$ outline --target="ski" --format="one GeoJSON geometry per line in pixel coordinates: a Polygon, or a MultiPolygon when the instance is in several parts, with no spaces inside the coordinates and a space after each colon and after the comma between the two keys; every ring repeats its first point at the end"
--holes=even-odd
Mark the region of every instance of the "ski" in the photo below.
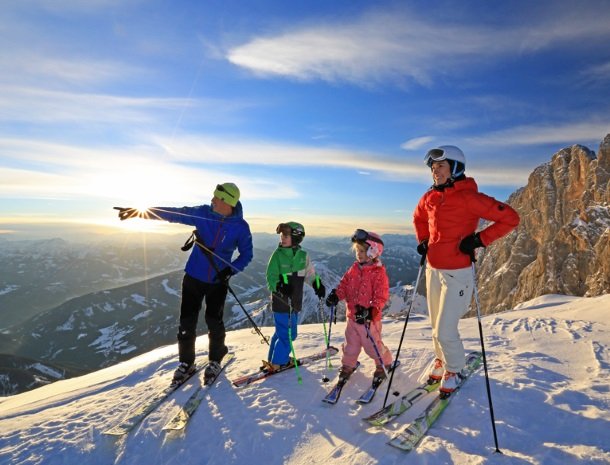
{"type": "MultiPolygon", "coordinates": [[[[428,394],[438,389],[441,382],[430,383],[426,381],[408,392],[385,407],[367,417],[362,419],[374,426],[382,426],[398,417],[410,408],[417,402],[423,398],[428,394]]],[[[466,365],[468,365],[472,357],[478,356],[479,352],[471,352],[466,358],[466,365]]]]}
{"type": "Polygon", "coordinates": [[[223,359],[220,372],[212,379],[208,380],[204,383],[199,385],[186,402],[174,416],[162,429],[166,431],[176,431],[183,430],[186,426],[188,422],[204,399],[208,389],[212,387],[218,378],[218,377],[234,359],[234,353],[228,353],[223,359]]]}
{"type": "MultiPolygon", "coordinates": [[[[279,373],[293,369],[296,365],[289,365],[291,366],[282,367],[275,371],[260,370],[254,373],[242,376],[231,381],[235,387],[243,387],[271,376],[279,373]]],[[[327,351],[325,348],[323,351],[307,356],[298,359],[298,365],[302,366],[318,360],[325,359],[327,356],[327,351]]],[[[334,355],[338,353],[338,349],[331,346],[328,350],[329,355],[334,355]]]]}
{"type": "Polygon", "coordinates": [[[440,382],[428,384],[428,382],[424,382],[401,397],[378,411],[367,417],[362,419],[374,426],[382,426],[396,418],[414,405],[418,401],[422,399],[425,395],[438,389],[440,382]]]}
{"type": "MultiPolygon", "coordinates": [[[[346,379],[340,378],[335,385],[330,391],[322,400],[324,402],[333,405],[337,403],[340,397],[342,391],[349,378],[346,379]]],[[[360,362],[358,362],[354,371],[356,371],[360,365],[360,362]]]]}
{"type": "Polygon", "coordinates": [[[414,421],[407,425],[400,431],[391,438],[388,444],[407,452],[413,450],[425,436],[429,430],[449,404],[457,392],[477,368],[481,365],[482,357],[482,353],[471,353],[468,357],[466,368],[461,372],[464,378],[462,382],[451,395],[447,397],[441,396],[436,397],[430,404],[414,421]]]}
{"type": "MultiPolygon", "coordinates": [[[[356,402],[362,404],[366,404],[370,403],[373,399],[376,393],[378,388],[388,379],[384,376],[382,377],[374,377],[372,382],[371,387],[358,398],[356,402]]],[[[389,375],[394,369],[400,365],[400,361],[395,361],[392,366],[388,372],[389,375]]]]}
{"type": "Polygon", "coordinates": [[[133,407],[121,421],[107,430],[103,431],[103,434],[113,436],[121,436],[127,434],[131,431],[148,415],[154,410],[174,392],[183,385],[191,378],[202,370],[207,366],[207,362],[196,365],[195,371],[179,383],[173,383],[169,386],[160,390],[140,403],[133,407]]]}

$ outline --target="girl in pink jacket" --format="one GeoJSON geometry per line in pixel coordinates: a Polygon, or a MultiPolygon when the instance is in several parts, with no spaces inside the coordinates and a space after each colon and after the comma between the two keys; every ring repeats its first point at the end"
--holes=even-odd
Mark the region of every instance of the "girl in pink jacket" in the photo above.
{"type": "Polygon", "coordinates": [[[383,343],[381,337],[381,312],[389,296],[389,282],[385,267],[379,259],[384,246],[380,236],[372,232],[357,229],[352,237],[353,247],[356,257],[356,261],[343,276],[337,288],[332,290],[326,300],[326,305],[330,307],[337,304],[340,300],[345,300],[347,305],[345,339],[343,346],[342,367],[339,374],[340,380],[346,381],[356,368],[359,354],[363,348],[365,353],[375,361],[376,367],[374,377],[384,378],[392,363],[393,359],[391,352],[383,343]]]}

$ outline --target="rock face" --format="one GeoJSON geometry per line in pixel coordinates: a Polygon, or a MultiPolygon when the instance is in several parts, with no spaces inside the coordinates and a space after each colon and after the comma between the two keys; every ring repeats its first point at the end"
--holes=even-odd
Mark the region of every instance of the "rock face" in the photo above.
{"type": "Polygon", "coordinates": [[[478,265],[478,281],[482,313],[490,313],[512,308],[517,304],[541,295],[552,293],[580,296],[595,296],[610,292],[610,133],[601,144],[597,155],[586,147],[577,145],[562,149],[553,156],[550,162],[536,168],[529,177],[527,186],[513,193],[507,202],[520,213],[521,219],[519,227],[508,235],[494,243],[482,253],[478,265]]]}

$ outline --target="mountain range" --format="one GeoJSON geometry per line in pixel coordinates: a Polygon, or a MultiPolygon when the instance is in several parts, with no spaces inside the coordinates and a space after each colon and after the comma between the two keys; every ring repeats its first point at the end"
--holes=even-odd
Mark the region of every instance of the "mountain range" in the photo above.
{"type": "MultiPolygon", "coordinates": [[[[115,267],[117,271],[133,277],[139,269],[156,275],[124,286],[107,288],[72,298],[59,305],[37,313],[33,317],[4,329],[0,335],[0,353],[16,356],[9,364],[1,364],[0,385],[5,395],[26,390],[51,381],[41,376],[15,377],[20,368],[27,373],[44,364],[47,370],[66,374],[85,373],[109,366],[160,346],[175,343],[183,272],[180,268],[166,273],[156,274],[164,267],[172,265],[167,259],[146,262],[146,269],[142,264],[152,253],[145,254],[128,273],[116,263],[120,254],[117,249],[111,254],[108,242],[97,248],[91,246],[86,256],[100,268],[109,269],[115,267]],[[103,260],[104,255],[113,260],[103,260]]],[[[269,337],[272,333],[273,320],[269,305],[269,293],[266,288],[265,273],[268,259],[277,244],[277,235],[254,234],[255,251],[253,260],[244,272],[233,277],[230,284],[239,302],[229,293],[225,310],[225,324],[228,331],[251,326],[244,309],[269,337]]],[[[353,261],[349,238],[312,238],[309,249],[317,272],[328,289],[333,288],[353,261]]],[[[415,239],[411,236],[385,235],[387,258],[384,262],[401,303],[407,297],[399,291],[405,282],[411,282],[417,273],[419,258],[415,251],[415,239]]],[[[53,250],[53,258],[57,255],[54,245],[58,245],[71,256],[77,254],[81,247],[78,243],[72,251],[67,241],[35,241],[29,249],[20,243],[16,246],[26,258],[21,263],[24,270],[41,256],[41,250],[53,250]]],[[[318,299],[308,286],[305,291],[303,309],[298,320],[302,323],[320,322],[326,316],[325,306],[322,315],[318,299]]],[[[78,285],[83,278],[79,275],[64,275],[65,281],[59,282],[56,275],[50,274],[57,288],[71,289],[71,278],[78,285]]],[[[172,253],[185,260],[186,254],[179,255],[175,243],[163,248],[162,257],[169,257],[172,253]]],[[[56,262],[52,257],[47,259],[50,269],[64,267],[64,259],[56,262]]],[[[208,332],[202,317],[199,325],[200,335],[208,332]]],[[[338,309],[338,320],[344,319],[344,308],[341,304],[338,309]]],[[[108,281],[122,278],[113,275],[104,277],[108,281]]],[[[48,283],[38,283],[44,287],[50,287],[48,283]]]]}

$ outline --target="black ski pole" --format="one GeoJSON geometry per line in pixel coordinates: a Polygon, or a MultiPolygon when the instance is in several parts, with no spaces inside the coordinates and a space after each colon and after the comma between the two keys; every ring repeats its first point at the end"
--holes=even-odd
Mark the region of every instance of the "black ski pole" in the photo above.
{"type": "MultiPolygon", "coordinates": [[[[270,346],[268,337],[263,335],[260,329],[245,308],[241,303],[227,281],[226,284],[227,288],[243,311],[249,320],[253,327],[256,333],[260,335],[262,339],[261,343],[266,343],[270,346]]],[[[194,238],[193,242],[197,244],[202,250],[208,259],[210,263],[214,269],[217,275],[220,274],[220,270],[212,258],[212,255],[216,255],[213,251],[200,241],[195,230],[193,233],[194,238]]],[[[232,264],[228,263],[231,268],[234,268],[232,264]]],[[[187,244],[184,245],[183,250],[187,247],[187,244]]]]}
{"type": "Polygon", "coordinates": [[[487,392],[490,411],[490,415],[495,445],[496,449],[495,452],[502,453],[499,448],[495,423],[495,419],[490,386],[484,341],[480,310],[480,306],[476,278],[475,260],[473,259],[471,263],[473,278],[473,292],[475,300],[478,324],[482,353],[487,392]]]}
{"type": "Polygon", "coordinates": [[[253,327],[256,332],[262,339],[261,343],[265,343],[269,346],[269,338],[263,335],[260,329],[242,304],[237,297],[235,293],[227,282],[227,288],[243,311],[249,320],[253,327]]]}
{"type": "MultiPolygon", "coordinates": [[[[423,268],[424,268],[426,258],[424,254],[421,259],[417,277],[415,283],[411,300],[406,316],[403,328],[401,337],[393,365],[395,365],[398,363],[400,352],[403,342],[409,318],[413,305],[419,284],[423,268]]],[[[388,398],[393,380],[394,374],[396,370],[391,370],[390,377],[383,404],[384,409],[387,403],[388,398]]]]}

